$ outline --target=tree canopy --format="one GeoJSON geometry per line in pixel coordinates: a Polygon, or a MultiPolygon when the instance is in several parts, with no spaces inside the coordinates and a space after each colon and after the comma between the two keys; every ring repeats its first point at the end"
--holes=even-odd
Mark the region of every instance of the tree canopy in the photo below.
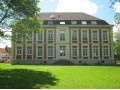
{"type": "MultiPolygon", "coordinates": [[[[24,33],[28,33],[34,30],[35,32],[40,31],[41,27],[40,22],[41,24],[41,20],[39,20],[38,15],[40,11],[40,8],[37,6],[40,1],[38,0],[0,0],[0,26],[1,24],[0,31],[0,37],[4,39],[6,39],[6,37],[8,38],[11,36],[4,33],[8,32],[4,30],[3,27],[4,25],[9,27],[12,28],[12,32],[16,32],[20,33],[20,32],[24,33]]],[[[10,37],[14,38],[16,37],[12,36],[10,37]]]]}

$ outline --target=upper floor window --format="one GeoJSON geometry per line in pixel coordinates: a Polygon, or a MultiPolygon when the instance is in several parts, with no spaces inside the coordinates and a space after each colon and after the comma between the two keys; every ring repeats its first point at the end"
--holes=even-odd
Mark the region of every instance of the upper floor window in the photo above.
{"type": "Polygon", "coordinates": [[[93,31],[93,40],[98,40],[98,36],[97,31],[93,31]]]}
{"type": "Polygon", "coordinates": [[[95,21],[91,21],[91,24],[97,24],[97,22],[95,21]]]}
{"type": "Polygon", "coordinates": [[[42,41],[43,37],[42,31],[41,33],[38,33],[38,41],[42,41]]]}
{"type": "Polygon", "coordinates": [[[65,24],[65,21],[60,21],[60,24],[65,24]]]}
{"type": "Polygon", "coordinates": [[[87,24],[87,21],[81,21],[82,24],[87,24]]]}
{"type": "Polygon", "coordinates": [[[108,36],[107,31],[103,31],[103,40],[108,40],[108,36]]]}
{"type": "Polygon", "coordinates": [[[83,39],[84,40],[88,40],[87,33],[87,31],[82,31],[83,39]]]}
{"type": "Polygon", "coordinates": [[[83,55],[84,57],[88,56],[88,46],[83,46],[83,55]]]}
{"type": "Polygon", "coordinates": [[[38,50],[37,48],[38,52],[38,56],[42,56],[42,46],[38,46],[38,50]]]}
{"type": "Polygon", "coordinates": [[[32,33],[28,33],[28,41],[31,41],[32,39],[32,33]]]}
{"type": "Polygon", "coordinates": [[[51,30],[52,31],[48,31],[48,41],[52,41],[53,39],[53,31],[51,30]]]}
{"type": "Polygon", "coordinates": [[[72,46],[72,54],[73,56],[77,56],[77,46],[72,46]]]}
{"type": "Polygon", "coordinates": [[[98,46],[93,46],[93,54],[94,56],[98,56],[98,46]]]}
{"type": "Polygon", "coordinates": [[[20,41],[22,40],[22,33],[17,33],[16,36],[17,40],[20,41]]]}
{"type": "Polygon", "coordinates": [[[48,46],[48,56],[53,56],[53,46],[48,46]]]}
{"type": "Polygon", "coordinates": [[[72,40],[77,40],[77,31],[72,31],[72,40]]]}
{"type": "Polygon", "coordinates": [[[108,46],[103,46],[103,52],[104,56],[108,56],[108,46]]]}
{"type": "Polygon", "coordinates": [[[71,21],[71,24],[77,24],[77,21],[71,21]]]}
{"type": "Polygon", "coordinates": [[[60,31],[60,40],[65,40],[65,31],[61,30],[63,31],[60,31]]]}
{"type": "Polygon", "coordinates": [[[32,46],[27,46],[27,54],[32,54],[32,46]]]}
{"type": "Polygon", "coordinates": [[[52,19],[51,21],[50,19],[48,22],[48,25],[52,25],[53,23],[52,19]]]}
{"type": "Polygon", "coordinates": [[[22,48],[23,47],[19,46],[17,48],[17,53],[18,55],[22,54],[22,48]]]}

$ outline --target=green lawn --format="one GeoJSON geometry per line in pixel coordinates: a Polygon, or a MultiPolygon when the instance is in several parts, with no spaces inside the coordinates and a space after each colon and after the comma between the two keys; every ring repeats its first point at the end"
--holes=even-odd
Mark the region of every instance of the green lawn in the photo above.
{"type": "Polygon", "coordinates": [[[19,89],[26,88],[30,89],[37,88],[46,88],[65,89],[82,89],[80,88],[87,89],[93,88],[96,89],[120,89],[120,66],[49,66],[31,65],[12,65],[8,64],[0,63],[0,89],[6,88],[9,89],[15,88],[19,89]]]}

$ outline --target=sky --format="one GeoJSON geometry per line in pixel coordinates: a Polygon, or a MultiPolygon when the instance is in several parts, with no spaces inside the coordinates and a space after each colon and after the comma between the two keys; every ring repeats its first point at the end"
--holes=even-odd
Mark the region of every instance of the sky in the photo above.
{"type": "MultiPolygon", "coordinates": [[[[37,5],[41,8],[40,12],[83,12],[94,16],[98,18],[102,19],[106,21],[110,24],[114,24],[114,16],[116,12],[120,12],[120,3],[116,3],[114,6],[114,8],[110,8],[111,2],[110,4],[110,0],[41,0],[41,2],[37,5]]],[[[11,45],[10,41],[6,41],[3,45],[3,43],[0,43],[0,49],[1,47],[3,48],[7,45],[9,47],[11,47],[11,45]]],[[[113,27],[113,31],[115,32],[117,31],[116,27],[113,27]]]]}

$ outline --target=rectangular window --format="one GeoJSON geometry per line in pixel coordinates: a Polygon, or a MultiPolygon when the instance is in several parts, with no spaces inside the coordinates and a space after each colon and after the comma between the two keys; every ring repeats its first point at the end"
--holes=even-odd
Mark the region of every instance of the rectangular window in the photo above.
{"type": "Polygon", "coordinates": [[[67,47],[64,46],[60,46],[60,56],[65,56],[66,50],[65,48],[67,47]]]}
{"type": "Polygon", "coordinates": [[[28,36],[28,41],[31,41],[32,39],[32,33],[29,33],[28,36]]]}
{"type": "Polygon", "coordinates": [[[60,24],[65,24],[65,21],[60,21],[60,24]]]}
{"type": "Polygon", "coordinates": [[[72,40],[77,40],[77,31],[72,31],[72,40]]]}
{"type": "Polygon", "coordinates": [[[51,20],[49,20],[48,23],[48,25],[53,25],[53,21],[51,20]]]}
{"type": "Polygon", "coordinates": [[[42,46],[38,46],[38,56],[42,56],[42,46]]]}
{"type": "Polygon", "coordinates": [[[87,31],[82,31],[83,39],[84,40],[88,40],[87,37],[88,39],[87,35],[87,31]]]}
{"type": "Polygon", "coordinates": [[[27,54],[32,54],[32,46],[27,46],[27,54]]]}
{"type": "Polygon", "coordinates": [[[78,21],[71,21],[71,25],[72,23],[73,25],[78,23],[76,22],[78,21]]]}
{"type": "Polygon", "coordinates": [[[98,40],[98,38],[97,31],[93,31],[93,40],[98,40]]]}
{"type": "Polygon", "coordinates": [[[87,57],[88,55],[88,46],[83,46],[83,57],[87,57]]]}
{"type": "Polygon", "coordinates": [[[65,40],[65,31],[60,31],[60,40],[65,40]]]}
{"type": "Polygon", "coordinates": [[[94,56],[98,56],[98,46],[93,46],[93,54],[94,56]]]}
{"type": "Polygon", "coordinates": [[[20,55],[22,54],[22,47],[18,46],[17,49],[17,54],[20,55]]]}
{"type": "Polygon", "coordinates": [[[72,54],[73,56],[77,56],[77,46],[72,46],[72,54]]]}
{"type": "Polygon", "coordinates": [[[107,31],[103,31],[103,40],[107,40],[108,39],[107,36],[107,31]]]}
{"type": "Polygon", "coordinates": [[[108,46],[104,46],[103,49],[104,53],[103,51],[104,56],[108,56],[108,46]]]}
{"type": "Polygon", "coordinates": [[[48,46],[48,56],[53,56],[53,46],[48,46]]]}
{"type": "Polygon", "coordinates": [[[38,33],[38,41],[42,41],[43,40],[43,36],[42,32],[40,33],[38,33]]]}
{"type": "Polygon", "coordinates": [[[91,24],[95,24],[94,25],[98,23],[95,21],[91,21],[91,24]]]}
{"type": "Polygon", "coordinates": [[[53,41],[53,31],[48,31],[48,41],[53,41]]]}
{"type": "Polygon", "coordinates": [[[81,23],[86,25],[87,23],[87,21],[81,21],[81,23]]]}
{"type": "Polygon", "coordinates": [[[16,35],[16,39],[19,41],[22,41],[22,33],[17,33],[16,35]]]}

